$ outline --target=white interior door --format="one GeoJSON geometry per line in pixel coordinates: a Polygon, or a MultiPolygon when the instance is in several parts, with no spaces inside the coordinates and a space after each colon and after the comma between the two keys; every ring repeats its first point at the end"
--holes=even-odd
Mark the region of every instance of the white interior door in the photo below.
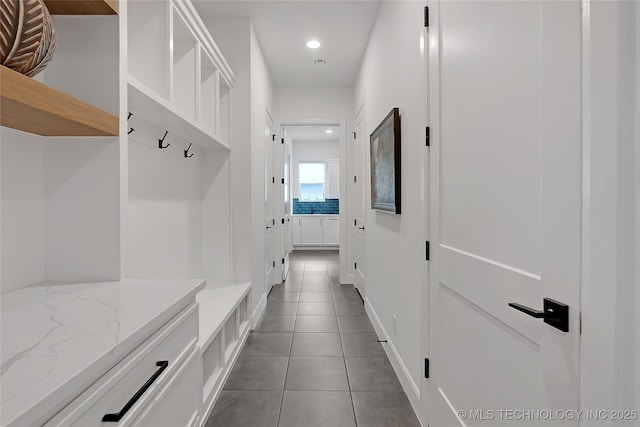
{"type": "Polygon", "coordinates": [[[365,176],[367,155],[368,141],[365,125],[365,108],[363,105],[356,118],[356,218],[354,222],[354,227],[356,227],[356,244],[354,272],[354,285],[358,290],[364,299],[366,292],[366,189],[367,189],[365,176]]]}
{"type": "MultiPolygon", "coordinates": [[[[430,426],[481,425],[577,425],[576,419],[545,421],[546,410],[578,410],[580,236],[581,204],[581,2],[528,1],[524,2],[446,1],[430,4],[429,103],[432,138],[430,169],[430,233],[432,252],[430,267],[430,355],[429,422],[430,426]],[[517,303],[540,310],[546,297],[569,305],[567,333],[507,305],[517,303]],[[528,422],[522,410],[542,410],[528,422]]],[[[551,317],[561,314],[557,309],[544,315],[551,317]]]]}
{"type": "Polygon", "coordinates": [[[271,120],[267,120],[265,127],[264,157],[265,165],[265,196],[264,205],[265,247],[265,281],[268,292],[275,283],[274,277],[276,269],[276,252],[275,247],[276,243],[275,232],[276,227],[274,201],[275,180],[273,162],[274,145],[271,120]]]}
{"type": "Polygon", "coordinates": [[[285,280],[289,271],[289,256],[292,250],[291,223],[291,198],[290,179],[291,159],[290,142],[286,134],[286,131],[283,127],[282,131],[281,158],[283,183],[282,188],[282,202],[283,218],[281,238],[282,258],[284,260],[282,268],[282,280],[285,280]]]}

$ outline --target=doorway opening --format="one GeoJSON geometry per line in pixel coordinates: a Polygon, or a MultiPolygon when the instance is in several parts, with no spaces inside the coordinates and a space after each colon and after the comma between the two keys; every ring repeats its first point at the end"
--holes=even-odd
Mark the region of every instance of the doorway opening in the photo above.
{"type": "Polygon", "coordinates": [[[289,256],[294,251],[340,251],[341,238],[340,215],[341,209],[341,159],[342,125],[338,123],[314,123],[312,124],[292,124],[282,125],[281,155],[279,161],[283,178],[281,205],[284,220],[282,229],[283,279],[287,276],[289,268],[289,256]]]}

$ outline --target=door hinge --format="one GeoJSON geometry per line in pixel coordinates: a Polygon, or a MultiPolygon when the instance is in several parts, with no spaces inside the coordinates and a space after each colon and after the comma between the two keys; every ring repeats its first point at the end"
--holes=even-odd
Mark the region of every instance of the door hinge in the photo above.
{"type": "Polygon", "coordinates": [[[582,319],[582,314],[580,311],[579,316],[579,335],[582,335],[582,324],[583,326],[582,319]]]}
{"type": "Polygon", "coordinates": [[[275,183],[275,177],[272,177],[272,183],[275,183]]]}
{"type": "Polygon", "coordinates": [[[430,376],[430,372],[429,359],[427,358],[425,358],[425,368],[424,366],[425,372],[425,377],[427,380],[430,376]]]}
{"type": "Polygon", "coordinates": [[[425,243],[425,258],[428,262],[430,259],[430,243],[431,242],[427,241],[425,243]]]}
{"type": "Polygon", "coordinates": [[[426,6],[424,8],[424,27],[427,28],[429,27],[429,8],[430,7],[426,6]]]}
{"type": "Polygon", "coordinates": [[[276,135],[277,134],[272,134],[272,141],[275,141],[276,135]]]}
{"type": "Polygon", "coordinates": [[[281,184],[285,184],[285,179],[283,178],[281,178],[281,184]]]}
{"type": "Polygon", "coordinates": [[[354,265],[354,269],[357,269],[357,262],[355,262],[354,265]]]}
{"type": "Polygon", "coordinates": [[[284,144],[285,143],[285,139],[283,138],[281,138],[281,144],[284,144]]]}
{"type": "Polygon", "coordinates": [[[356,139],[357,134],[354,130],[354,132],[352,132],[354,140],[355,139],[356,139]]]}
{"type": "Polygon", "coordinates": [[[425,135],[426,141],[426,146],[429,147],[430,145],[430,127],[427,126],[426,129],[426,137],[425,135]]]}
{"type": "Polygon", "coordinates": [[[281,221],[282,224],[286,223],[285,222],[284,218],[282,218],[281,221]]]}
{"type": "Polygon", "coordinates": [[[358,182],[357,181],[357,176],[354,176],[354,183],[358,182]]]}
{"type": "Polygon", "coordinates": [[[273,260],[272,263],[272,267],[275,267],[276,265],[275,260],[273,260]]]}
{"type": "Polygon", "coordinates": [[[285,262],[285,260],[283,257],[282,259],[282,263],[284,266],[285,262]]]}
{"type": "Polygon", "coordinates": [[[354,219],[354,226],[357,226],[357,219],[354,219]]]}

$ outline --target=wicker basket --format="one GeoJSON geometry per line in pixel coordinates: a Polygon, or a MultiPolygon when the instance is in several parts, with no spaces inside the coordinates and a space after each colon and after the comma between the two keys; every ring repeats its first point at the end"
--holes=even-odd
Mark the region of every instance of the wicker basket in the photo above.
{"type": "Polygon", "coordinates": [[[28,76],[33,77],[45,68],[51,59],[56,46],[56,39],[51,16],[43,1],[44,0],[0,0],[0,63],[5,66],[28,76]]]}

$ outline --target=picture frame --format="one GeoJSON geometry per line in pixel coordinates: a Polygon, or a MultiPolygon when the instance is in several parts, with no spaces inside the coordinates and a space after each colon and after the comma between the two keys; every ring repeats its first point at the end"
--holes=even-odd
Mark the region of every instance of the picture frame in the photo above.
{"type": "Polygon", "coordinates": [[[401,214],[401,140],[399,108],[395,107],[389,113],[375,129],[370,136],[371,209],[394,214],[401,214]]]}

